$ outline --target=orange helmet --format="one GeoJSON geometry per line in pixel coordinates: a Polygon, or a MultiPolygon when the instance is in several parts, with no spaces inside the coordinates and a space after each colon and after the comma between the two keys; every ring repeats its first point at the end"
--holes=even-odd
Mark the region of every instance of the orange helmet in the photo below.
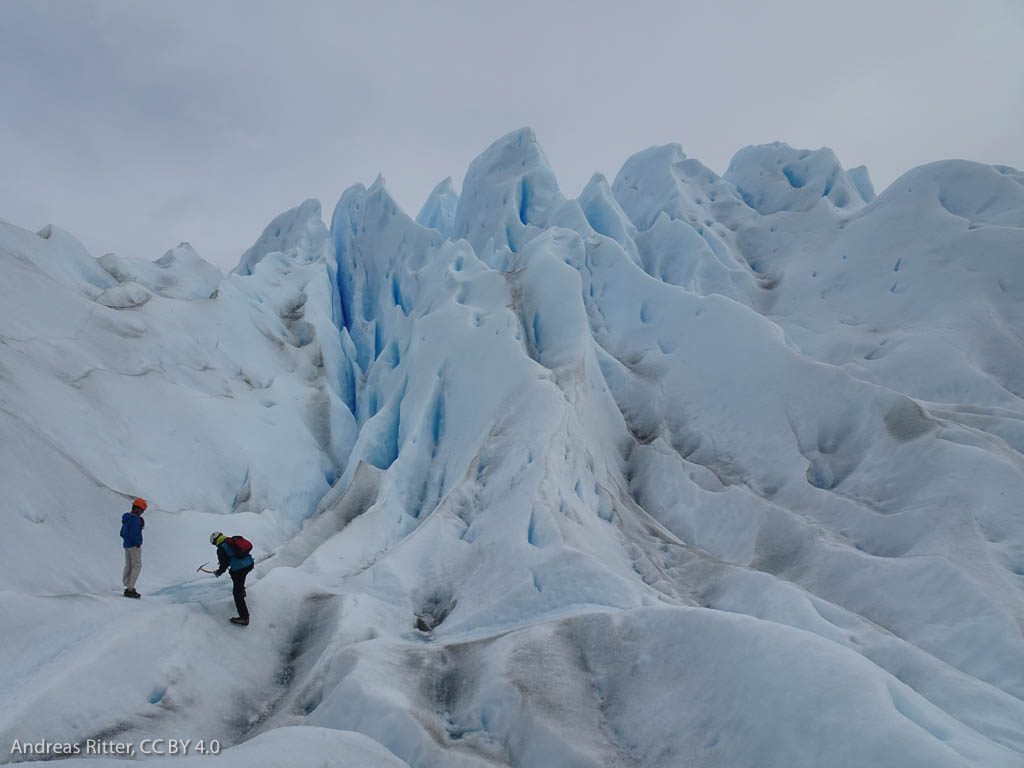
{"type": "Polygon", "coordinates": [[[147,503],[145,499],[141,498],[135,498],[132,504],[134,508],[138,508],[143,511],[147,509],[147,503]]]}

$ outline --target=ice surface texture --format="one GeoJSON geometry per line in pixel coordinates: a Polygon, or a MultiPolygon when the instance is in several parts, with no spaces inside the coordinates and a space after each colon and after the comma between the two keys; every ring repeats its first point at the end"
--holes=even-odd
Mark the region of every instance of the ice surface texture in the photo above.
{"type": "Polygon", "coordinates": [[[1024,175],[1010,168],[949,160],[914,169],[876,196],[866,169],[845,170],[831,150],[805,151],[778,144],[741,149],[723,178],[672,145],[640,151],[610,182],[598,173],[575,200],[563,194],[532,130],[505,135],[472,162],[460,189],[441,181],[414,221],[392,200],[382,179],[345,190],[326,225],[313,199],[277,217],[226,277],[183,244],[153,263],[110,255],[97,259],[56,226],[34,234],[0,222],[0,485],[5,491],[0,559],[4,670],[0,675],[0,743],[167,736],[222,741],[222,757],[183,757],[186,764],[485,766],[1024,766],[1024,175]],[[232,628],[229,588],[196,572],[212,529],[245,535],[257,544],[249,629],[232,628]],[[120,600],[118,520],[136,494],[149,499],[140,602],[120,600]]]}

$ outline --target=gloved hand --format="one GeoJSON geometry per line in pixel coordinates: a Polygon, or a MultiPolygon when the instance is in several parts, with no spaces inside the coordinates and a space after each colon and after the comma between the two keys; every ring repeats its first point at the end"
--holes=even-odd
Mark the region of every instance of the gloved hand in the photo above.
{"type": "Polygon", "coordinates": [[[222,574],[223,572],[223,570],[217,570],[215,573],[215,577],[219,578],[222,574]]]}

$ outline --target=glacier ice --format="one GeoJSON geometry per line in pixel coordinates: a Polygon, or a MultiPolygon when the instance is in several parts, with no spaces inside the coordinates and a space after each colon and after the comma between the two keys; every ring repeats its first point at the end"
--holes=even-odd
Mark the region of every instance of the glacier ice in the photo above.
{"type": "Polygon", "coordinates": [[[150,263],[140,259],[124,258],[111,253],[99,258],[99,264],[121,284],[134,283],[162,296],[179,299],[208,299],[212,297],[223,277],[218,269],[201,258],[188,243],[182,243],[175,248],[169,250],[160,258],[150,263]]]}
{"type": "MultiPolygon", "coordinates": [[[[782,143],[744,148],[734,156],[723,178],[734,185],[738,193],[748,205],[763,215],[783,211],[807,211],[825,199],[838,208],[854,207],[865,202],[858,185],[852,180],[831,150],[821,149],[813,152],[794,149],[782,143]]],[[[870,194],[870,181],[863,169],[856,176],[870,194]]]]}
{"type": "Polygon", "coordinates": [[[454,227],[454,221],[459,197],[454,188],[451,177],[447,177],[434,188],[416,218],[416,222],[424,226],[438,230],[446,238],[451,237],[454,227]]]}
{"type": "Polygon", "coordinates": [[[182,764],[521,765],[1021,766],[1024,755],[1024,346],[1024,175],[1011,168],[948,160],[913,169],[876,196],[866,168],[844,169],[833,152],[775,144],[741,149],[721,177],[672,143],[631,156],[611,182],[597,173],[577,198],[565,197],[532,129],[504,135],[472,162],[460,189],[441,181],[413,220],[392,198],[383,179],[346,189],[326,225],[315,199],[277,216],[226,276],[183,243],[153,262],[110,254],[97,259],[56,226],[34,234],[0,221],[0,486],[6,490],[0,553],[5,669],[0,678],[0,741],[83,741],[91,737],[220,739],[223,756],[167,758],[182,764]],[[213,529],[244,533],[258,548],[248,595],[254,623],[245,631],[229,626],[230,590],[197,572],[213,529]],[[117,519],[135,494],[149,498],[140,602],[119,600],[117,519]]]}

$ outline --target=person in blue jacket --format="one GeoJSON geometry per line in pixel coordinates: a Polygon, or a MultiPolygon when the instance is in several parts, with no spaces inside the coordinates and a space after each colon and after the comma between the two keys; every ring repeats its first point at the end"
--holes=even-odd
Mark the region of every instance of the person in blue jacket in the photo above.
{"type": "Polygon", "coordinates": [[[254,560],[250,554],[241,552],[234,547],[232,542],[234,537],[229,538],[219,531],[211,534],[210,543],[217,547],[218,563],[218,568],[215,574],[218,578],[226,569],[230,572],[233,584],[233,595],[238,615],[230,619],[232,623],[244,626],[249,625],[249,613],[246,603],[245,579],[254,566],[254,560]]]}
{"type": "Polygon", "coordinates": [[[141,549],[143,541],[142,531],[146,521],[141,517],[147,506],[147,502],[140,497],[133,500],[131,511],[123,514],[120,532],[123,543],[125,561],[123,575],[124,596],[137,599],[141,597],[135,588],[142,564],[141,549]]]}

